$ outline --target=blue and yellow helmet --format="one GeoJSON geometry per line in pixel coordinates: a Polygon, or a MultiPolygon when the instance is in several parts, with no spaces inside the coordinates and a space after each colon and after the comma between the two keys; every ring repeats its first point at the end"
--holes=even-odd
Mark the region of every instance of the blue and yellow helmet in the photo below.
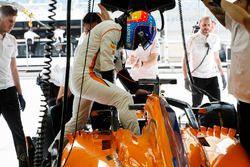
{"type": "Polygon", "coordinates": [[[137,48],[140,43],[144,49],[146,49],[152,44],[156,34],[156,25],[155,20],[152,15],[144,11],[136,11],[132,13],[131,13],[129,17],[127,18],[126,33],[126,37],[124,47],[126,49],[133,50],[137,48]]]}

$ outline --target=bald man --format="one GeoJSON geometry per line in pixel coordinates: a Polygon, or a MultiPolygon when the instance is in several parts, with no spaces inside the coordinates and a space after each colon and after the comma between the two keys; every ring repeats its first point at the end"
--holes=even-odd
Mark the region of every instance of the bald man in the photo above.
{"type": "Polygon", "coordinates": [[[199,23],[200,29],[197,33],[193,34],[189,39],[187,43],[187,49],[191,71],[192,76],[194,81],[194,85],[190,86],[190,82],[189,82],[187,74],[187,67],[185,57],[183,57],[183,72],[185,83],[185,88],[192,91],[192,97],[193,107],[197,107],[201,104],[203,97],[203,93],[199,90],[203,90],[210,94],[208,97],[210,101],[219,101],[221,97],[220,96],[220,91],[217,74],[217,70],[219,70],[221,77],[225,78],[222,70],[221,63],[219,56],[220,42],[218,36],[210,32],[212,27],[212,21],[210,17],[206,16],[202,17],[199,23]]]}

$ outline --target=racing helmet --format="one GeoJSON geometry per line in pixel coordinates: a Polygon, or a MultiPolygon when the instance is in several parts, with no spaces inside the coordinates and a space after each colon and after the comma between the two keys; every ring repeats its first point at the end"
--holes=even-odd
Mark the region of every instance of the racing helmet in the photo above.
{"type": "Polygon", "coordinates": [[[126,31],[126,35],[124,43],[124,47],[125,49],[134,50],[141,44],[144,50],[146,49],[152,44],[156,34],[156,24],[155,20],[151,14],[147,12],[143,11],[139,10],[141,11],[136,11],[131,13],[127,18],[126,31]]]}

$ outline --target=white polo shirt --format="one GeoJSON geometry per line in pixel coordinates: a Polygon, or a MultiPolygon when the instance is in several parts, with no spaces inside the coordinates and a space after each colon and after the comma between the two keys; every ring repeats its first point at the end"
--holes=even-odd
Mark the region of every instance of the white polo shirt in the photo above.
{"type": "Polygon", "coordinates": [[[18,54],[17,47],[17,43],[15,37],[10,34],[6,33],[4,37],[0,34],[0,90],[9,88],[10,87],[14,86],[14,84],[13,77],[12,77],[10,64],[11,62],[11,58],[16,57],[18,54]]]}
{"type": "Polygon", "coordinates": [[[239,100],[248,103],[250,103],[250,54],[250,34],[246,31],[244,27],[237,23],[233,20],[227,15],[226,14],[225,20],[226,26],[231,32],[231,62],[229,79],[228,83],[228,87],[229,93],[233,95],[239,100]]]}
{"type": "Polygon", "coordinates": [[[192,73],[192,76],[200,78],[209,78],[217,76],[217,69],[214,57],[215,55],[214,53],[219,51],[220,47],[220,41],[217,35],[213,34],[214,33],[209,33],[208,37],[204,36],[200,31],[191,36],[188,41],[187,44],[187,51],[189,55],[190,69],[192,73]],[[209,43],[209,50],[207,56],[206,54],[208,47],[206,47],[205,43],[209,43]],[[205,58],[203,62],[202,61],[205,56],[205,58]],[[201,61],[203,63],[200,65],[201,61]]]}

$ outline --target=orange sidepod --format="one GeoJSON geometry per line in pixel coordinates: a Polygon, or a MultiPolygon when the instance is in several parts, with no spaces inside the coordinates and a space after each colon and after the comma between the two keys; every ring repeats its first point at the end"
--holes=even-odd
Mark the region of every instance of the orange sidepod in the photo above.
{"type": "Polygon", "coordinates": [[[235,134],[235,130],[231,129],[223,128],[216,126],[213,128],[208,128],[207,131],[205,127],[201,127],[201,132],[196,133],[198,131],[191,128],[182,129],[182,136],[184,143],[185,149],[187,154],[189,166],[194,167],[206,166],[215,167],[233,167],[237,166],[244,167],[250,167],[250,162],[247,155],[245,151],[238,141],[233,137],[235,134]]]}
{"type": "Polygon", "coordinates": [[[115,142],[114,137],[113,135],[109,133],[105,134],[106,133],[100,133],[99,131],[95,131],[92,133],[86,133],[82,131],[78,132],[76,132],[75,138],[74,140],[72,134],[68,135],[69,142],[68,143],[64,149],[62,157],[62,161],[61,166],[68,167],[78,167],[76,166],[86,167],[111,166],[115,166],[115,164],[113,160],[116,155],[116,148],[117,144],[115,142]]]}

